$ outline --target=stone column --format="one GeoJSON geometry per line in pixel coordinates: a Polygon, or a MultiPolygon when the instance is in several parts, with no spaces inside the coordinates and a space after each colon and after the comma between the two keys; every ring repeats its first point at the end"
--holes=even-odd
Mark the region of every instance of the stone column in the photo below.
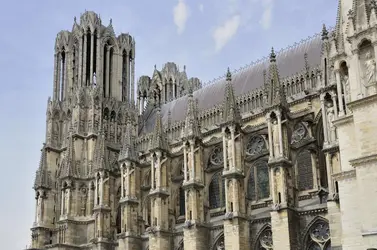
{"type": "Polygon", "coordinates": [[[227,155],[227,136],[225,130],[225,128],[222,129],[223,143],[223,158],[224,170],[226,171],[228,170],[227,155]]]}
{"type": "Polygon", "coordinates": [[[72,189],[68,188],[68,192],[67,196],[68,194],[67,201],[68,199],[67,206],[67,215],[71,214],[70,213],[70,207],[71,203],[70,202],[71,198],[70,200],[71,196],[71,190],[72,189]]]}
{"type": "Polygon", "coordinates": [[[54,81],[53,98],[54,100],[58,100],[58,96],[57,92],[58,86],[58,55],[56,52],[54,55],[54,81]]]}
{"type": "Polygon", "coordinates": [[[35,213],[35,221],[34,219],[35,223],[38,223],[38,214],[37,216],[38,212],[38,208],[39,210],[38,206],[38,202],[39,196],[37,197],[36,198],[35,213]]]}
{"type": "Polygon", "coordinates": [[[328,129],[327,120],[326,109],[324,103],[324,94],[321,94],[320,97],[321,106],[322,114],[323,125],[324,135],[324,143],[327,144],[328,144],[329,140],[328,135],[328,129]]]}
{"type": "Polygon", "coordinates": [[[156,182],[158,188],[162,187],[161,186],[161,155],[158,151],[157,153],[157,182],[156,180],[157,184],[156,182]]]}
{"type": "Polygon", "coordinates": [[[131,65],[131,87],[130,85],[131,93],[131,98],[130,102],[134,103],[135,99],[134,101],[134,95],[135,95],[134,91],[135,81],[135,60],[136,59],[132,58],[131,65]]]}
{"type": "Polygon", "coordinates": [[[109,46],[107,46],[105,51],[106,55],[106,63],[105,80],[106,84],[105,91],[105,97],[110,97],[110,79],[110,51],[111,47],[109,46]]]}
{"type": "Polygon", "coordinates": [[[268,128],[268,134],[269,148],[270,158],[273,158],[274,156],[273,147],[272,130],[271,123],[271,119],[270,117],[266,117],[268,128]]]}
{"type": "Polygon", "coordinates": [[[194,152],[194,141],[191,140],[190,143],[190,154],[191,162],[190,160],[192,171],[192,180],[194,181],[196,178],[195,161],[194,152]]]}
{"type": "Polygon", "coordinates": [[[90,84],[94,83],[93,82],[94,64],[94,41],[95,37],[93,32],[91,35],[91,49],[90,54],[91,52],[90,57],[90,84]]]}
{"type": "Polygon", "coordinates": [[[87,53],[88,47],[87,36],[87,32],[84,33],[84,37],[83,54],[83,85],[86,86],[87,82],[86,70],[87,66],[87,55],[88,51],[87,53]]]}
{"type": "MultiPolygon", "coordinates": [[[[331,97],[332,97],[333,104],[334,110],[335,119],[336,119],[340,116],[343,116],[344,115],[344,111],[343,109],[343,114],[340,113],[340,111],[338,115],[338,110],[337,103],[336,101],[337,97],[336,93],[333,92],[331,97]]],[[[341,109],[342,106],[338,107],[341,109]]],[[[340,102],[339,104],[341,105],[340,102]]],[[[342,97],[341,98],[342,100],[342,97]]]]}
{"type": "Polygon", "coordinates": [[[97,201],[98,193],[99,189],[98,191],[98,179],[96,175],[95,180],[95,190],[94,194],[95,198],[95,201],[94,201],[96,205],[99,205],[97,201]]]}
{"type": "Polygon", "coordinates": [[[83,42],[81,37],[79,40],[79,49],[78,54],[79,52],[78,60],[79,58],[78,67],[78,81],[77,85],[80,86],[82,86],[82,82],[83,66],[83,53],[84,47],[83,42]]]}
{"type": "Polygon", "coordinates": [[[123,198],[125,197],[124,190],[124,164],[122,164],[120,168],[121,174],[121,197],[123,198]]]}
{"type": "Polygon", "coordinates": [[[130,166],[131,168],[129,161],[126,165],[127,171],[127,184],[126,195],[128,198],[131,194],[131,187],[130,172],[130,166]]]}
{"type": "Polygon", "coordinates": [[[232,147],[231,151],[232,149],[232,162],[233,168],[236,168],[236,159],[235,155],[236,157],[235,142],[235,129],[236,128],[232,127],[230,129],[231,135],[232,147]]]}
{"type": "Polygon", "coordinates": [[[100,205],[103,205],[104,187],[104,177],[102,173],[101,172],[100,181],[100,205]]]}
{"type": "MultiPolygon", "coordinates": [[[[336,77],[337,91],[338,95],[339,109],[339,117],[343,116],[345,115],[343,102],[342,85],[340,75],[340,70],[338,69],[336,69],[336,77]]],[[[334,108],[335,106],[336,101],[334,104],[334,108]]],[[[335,109],[336,111],[337,114],[337,109],[335,109]]],[[[338,117],[338,115],[335,116],[338,117]]]]}
{"type": "Polygon", "coordinates": [[[282,158],[283,154],[283,146],[282,131],[281,114],[279,111],[277,114],[278,125],[278,129],[279,143],[279,154],[282,158]]]}
{"type": "Polygon", "coordinates": [[[62,190],[61,195],[61,211],[60,212],[61,216],[64,215],[64,209],[65,197],[64,190],[62,190]]]}
{"type": "Polygon", "coordinates": [[[58,63],[57,64],[57,89],[56,87],[57,100],[60,100],[60,94],[61,78],[61,57],[62,59],[61,55],[61,52],[59,52],[57,56],[58,63]]]}
{"type": "Polygon", "coordinates": [[[187,148],[185,144],[184,146],[184,150],[183,148],[184,152],[184,180],[186,183],[187,179],[187,148]]]}
{"type": "Polygon", "coordinates": [[[156,187],[154,185],[155,179],[155,168],[154,164],[155,166],[154,158],[155,157],[151,156],[151,176],[152,174],[151,179],[151,188],[152,190],[156,187]]]}
{"type": "Polygon", "coordinates": [[[330,195],[334,194],[334,187],[332,179],[332,172],[333,172],[331,159],[331,155],[330,153],[326,153],[325,159],[326,159],[327,176],[328,182],[328,191],[330,195]]]}

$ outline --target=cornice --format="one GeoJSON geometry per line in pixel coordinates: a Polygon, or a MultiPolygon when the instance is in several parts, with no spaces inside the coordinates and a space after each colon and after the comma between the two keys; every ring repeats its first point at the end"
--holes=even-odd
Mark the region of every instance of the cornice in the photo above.
{"type": "Polygon", "coordinates": [[[354,111],[358,109],[364,108],[366,105],[371,104],[377,102],[377,94],[376,94],[356,100],[349,103],[346,105],[348,106],[350,110],[354,111]]]}
{"type": "Polygon", "coordinates": [[[342,181],[355,178],[356,176],[356,170],[353,169],[353,170],[344,171],[339,173],[334,174],[331,176],[335,179],[334,180],[338,181],[342,181]]]}
{"type": "Polygon", "coordinates": [[[344,125],[347,125],[353,122],[353,114],[349,114],[349,115],[339,117],[333,121],[334,126],[338,127],[338,128],[344,125]]]}
{"type": "Polygon", "coordinates": [[[370,154],[372,155],[362,156],[355,159],[350,160],[349,162],[354,168],[358,167],[362,167],[368,164],[376,163],[377,161],[377,154],[370,154]]]}

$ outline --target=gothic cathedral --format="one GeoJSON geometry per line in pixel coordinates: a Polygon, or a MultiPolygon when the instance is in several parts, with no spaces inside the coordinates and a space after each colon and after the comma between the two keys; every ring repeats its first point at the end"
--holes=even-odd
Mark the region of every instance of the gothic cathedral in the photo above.
{"type": "Polygon", "coordinates": [[[111,20],[106,27],[96,13],[88,11],[75,20],[71,31],[61,31],[56,37],[53,96],[48,100],[45,144],[42,148],[40,164],[35,177],[35,221],[31,228],[32,242],[29,249],[74,250],[312,250],[361,250],[377,248],[377,204],[374,200],[377,190],[377,133],[377,73],[376,68],[377,46],[377,0],[339,0],[336,27],[331,29],[323,26],[321,32],[279,52],[271,50],[269,56],[233,73],[228,70],[223,78],[203,87],[199,78],[187,76],[186,67],[179,68],[175,63],[167,62],[161,70],[155,67],[152,76],[141,76],[135,83],[135,39],[129,34],[115,35],[111,20]]]}

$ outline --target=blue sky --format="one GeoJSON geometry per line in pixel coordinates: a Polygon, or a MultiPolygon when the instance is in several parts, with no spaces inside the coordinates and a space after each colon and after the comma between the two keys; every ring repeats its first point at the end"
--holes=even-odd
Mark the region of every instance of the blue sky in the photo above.
{"type": "Polygon", "coordinates": [[[24,248],[30,241],[30,228],[34,218],[35,201],[32,186],[40,155],[40,150],[45,137],[45,118],[47,99],[52,93],[53,61],[53,51],[56,34],[63,29],[71,30],[74,16],[78,17],[86,10],[92,10],[100,14],[103,24],[107,25],[112,17],[115,33],[128,32],[136,38],[136,77],[144,74],[151,75],[155,64],[160,68],[166,61],[174,61],[182,68],[186,64],[188,76],[197,76],[205,82],[224,74],[227,67],[235,69],[267,55],[273,45],[278,50],[320,31],[323,23],[333,27],[336,19],[337,0],[172,0],[157,1],[137,0],[114,0],[110,1],[90,0],[69,0],[63,1],[40,0],[36,1],[16,0],[2,3],[0,11],[0,25],[2,33],[0,37],[0,67],[1,71],[0,112],[1,117],[0,130],[0,167],[2,174],[0,193],[2,204],[0,208],[0,232],[2,249],[17,250],[24,248]]]}

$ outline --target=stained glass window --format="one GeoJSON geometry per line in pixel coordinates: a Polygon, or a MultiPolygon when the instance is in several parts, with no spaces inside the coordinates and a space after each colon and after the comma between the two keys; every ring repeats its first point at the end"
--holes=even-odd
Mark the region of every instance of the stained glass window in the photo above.
{"type": "Polygon", "coordinates": [[[185,193],[183,189],[181,187],[179,190],[179,215],[185,215],[185,193]]]}
{"type": "Polygon", "coordinates": [[[254,167],[251,167],[248,182],[247,191],[247,195],[248,199],[253,200],[257,199],[256,198],[255,185],[254,171],[254,167]]]}
{"type": "Polygon", "coordinates": [[[297,161],[298,181],[298,187],[299,191],[309,190],[313,188],[313,177],[312,162],[311,155],[310,151],[306,150],[303,150],[297,157],[297,161]]]}
{"type": "Polygon", "coordinates": [[[306,242],[307,248],[305,249],[312,250],[327,250],[331,249],[331,244],[330,231],[328,223],[320,220],[314,224],[313,225],[309,230],[306,242]]]}
{"type": "Polygon", "coordinates": [[[209,187],[209,204],[211,209],[218,208],[224,206],[225,206],[225,182],[226,181],[222,180],[221,172],[216,172],[218,173],[214,174],[211,180],[209,187]]]}
{"type": "Polygon", "coordinates": [[[261,199],[268,198],[270,194],[269,174],[269,171],[268,166],[266,162],[259,162],[257,166],[257,179],[258,199],[261,199]]]}
{"type": "Polygon", "coordinates": [[[247,191],[247,195],[248,199],[253,200],[258,200],[268,198],[270,195],[269,171],[269,169],[266,161],[260,161],[256,163],[251,167],[248,182],[247,191]]]}

